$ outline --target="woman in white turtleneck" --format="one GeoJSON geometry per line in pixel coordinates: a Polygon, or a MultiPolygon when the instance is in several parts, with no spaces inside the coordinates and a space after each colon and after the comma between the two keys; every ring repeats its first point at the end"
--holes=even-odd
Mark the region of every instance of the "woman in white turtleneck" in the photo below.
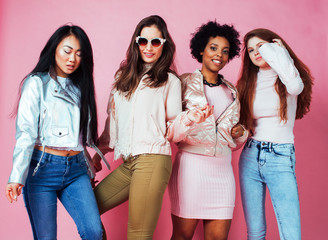
{"type": "Polygon", "coordinates": [[[240,122],[250,131],[250,137],[244,147],[239,161],[241,194],[247,229],[247,239],[265,239],[266,235],[265,204],[266,187],[268,187],[276,215],[279,229],[280,239],[301,239],[300,213],[298,192],[295,174],[295,154],[293,130],[295,119],[301,119],[309,110],[313,80],[308,68],[295,54],[283,39],[275,33],[266,29],[255,29],[246,34],[244,38],[245,50],[241,75],[236,86],[240,94],[241,110],[240,122]]]}

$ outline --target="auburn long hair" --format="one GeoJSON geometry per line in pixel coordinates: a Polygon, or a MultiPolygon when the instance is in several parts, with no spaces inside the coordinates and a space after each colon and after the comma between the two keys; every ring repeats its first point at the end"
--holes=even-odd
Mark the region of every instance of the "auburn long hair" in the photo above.
{"type": "MultiPolygon", "coordinates": [[[[285,46],[294,62],[295,67],[297,68],[304,85],[302,93],[298,95],[297,102],[296,119],[301,119],[310,109],[311,96],[312,92],[313,78],[309,69],[296,55],[285,41],[277,34],[267,29],[259,28],[249,32],[244,36],[243,61],[241,72],[237,83],[237,87],[239,94],[241,106],[240,119],[240,123],[253,133],[254,129],[253,105],[256,87],[257,75],[259,68],[253,64],[247,51],[247,42],[253,37],[257,37],[268,42],[272,42],[273,39],[281,39],[284,46],[285,46]]],[[[284,84],[277,78],[274,87],[279,96],[280,103],[279,116],[281,121],[287,121],[287,90],[284,84]]]]}
{"type": "Polygon", "coordinates": [[[175,51],[175,45],[168,31],[165,21],[159,15],[152,15],[141,20],[137,26],[132,36],[129,47],[126,54],[126,59],[121,63],[119,68],[115,75],[117,77],[113,87],[124,94],[129,99],[136,89],[144,73],[148,75],[147,82],[148,86],[154,88],[161,86],[167,82],[169,72],[175,73],[175,68],[173,63],[175,51]],[[162,33],[162,37],[167,40],[163,45],[162,53],[160,57],[152,66],[149,70],[145,73],[144,62],[141,57],[138,45],[135,40],[140,34],[144,27],[149,27],[154,25],[162,33]]]}

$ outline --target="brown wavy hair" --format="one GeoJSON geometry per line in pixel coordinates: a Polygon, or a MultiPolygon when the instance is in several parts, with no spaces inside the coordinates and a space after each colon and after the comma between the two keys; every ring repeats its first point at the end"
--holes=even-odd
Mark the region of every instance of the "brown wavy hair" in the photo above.
{"type": "MultiPolygon", "coordinates": [[[[237,83],[237,87],[239,94],[241,106],[240,119],[240,123],[253,133],[254,129],[253,105],[255,93],[257,77],[257,72],[259,71],[259,67],[255,66],[252,62],[247,51],[247,42],[253,37],[257,37],[268,42],[272,42],[273,39],[281,39],[284,46],[285,46],[294,62],[295,67],[297,68],[304,85],[302,93],[298,95],[297,102],[296,119],[300,119],[309,112],[310,108],[312,90],[313,78],[309,69],[296,55],[285,41],[277,34],[267,29],[259,28],[249,32],[244,36],[243,61],[241,72],[237,83]]],[[[280,103],[279,116],[281,121],[287,121],[287,90],[284,84],[283,84],[278,77],[274,87],[279,96],[280,103]]]]}
{"type": "Polygon", "coordinates": [[[121,63],[119,68],[115,75],[117,79],[114,84],[113,88],[123,93],[129,99],[136,89],[144,73],[148,75],[147,81],[147,85],[152,88],[156,88],[161,86],[167,82],[168,78],[168,73],[175,73],[174,59],[175,49],[175,45],[168,31],[165,21],[159,15],[152,15],[141,20],[137,26],[132,36],[129,47],[126,54],[126,59],[121,63]],[[166,41],[163,45],[162,53],[160,57],[146,73],[144,69],[144,62],[141,57],[138,45],[135,40],[137,36],[139,36],[144,27],[149,27],[151,26],[156,26],[166,41]]]}

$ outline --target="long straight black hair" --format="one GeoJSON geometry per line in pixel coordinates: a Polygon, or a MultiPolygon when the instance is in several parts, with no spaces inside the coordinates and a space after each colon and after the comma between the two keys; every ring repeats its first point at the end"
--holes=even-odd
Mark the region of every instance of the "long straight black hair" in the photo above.
{"type": "MultiPolygon", "coordinates": [[[[89,116],[90,114],[90,138],[96,143],[98,137],[97,126],[97,113],[95,97],[94,83],[93,72],[94,66],[92,46],[88,37],[84,30],[80,27],[75,25],[64,25],[56,30],[47,42],[40,55],[39,60],[35,67],[27,76],[40,72],[49,72],[49,70],[54,69],[56,65],[55,54],[58,44],[65,38],[72,35],[76,37],[79,41],[81,49],[81,61],[80,65],[69,77],[72,81],[74,85],[78,87],[81,93],[81,99],[80,106],[81,104],[80,125],[80,130],[82,134],[83,143],[86,143],[89,116]]],[[[21,83],[22,86],[26,78],[21,83]]],[[[17,106],[16,108],[16,114],[17,112],[17,106]]]]}

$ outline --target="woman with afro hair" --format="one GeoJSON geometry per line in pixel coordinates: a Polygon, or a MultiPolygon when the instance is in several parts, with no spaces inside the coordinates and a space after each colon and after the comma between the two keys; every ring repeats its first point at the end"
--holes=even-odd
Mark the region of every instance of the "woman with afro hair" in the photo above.
{"type": "Polygon", "coordinates": [[[231,26],[225,24],[221,25],[216,22],[211,21],[201,26],[194,34],[190,43],[191,53],[194,58],[202,64],[201,70],[181,75],[182,86],[183,106],[185,111],[189,111],[207,104],[211,106],[211,115],[202,123],[192,125],[184,133],[177,136],[179,150],[175,160],[169,185],[173,230],[172,239],[192,239],[199,220],[203,220],[204,232],[204,239],[227,239],[233,214],[235,199],[235,183],[231,160],[231,152],[247,140],[247,133],[242,125],[238,124],[239,118],[240,105],[236,88],[222,76],[219,72],[230,60],[239,55],[240,48],[239,33],[231,26]]]}

